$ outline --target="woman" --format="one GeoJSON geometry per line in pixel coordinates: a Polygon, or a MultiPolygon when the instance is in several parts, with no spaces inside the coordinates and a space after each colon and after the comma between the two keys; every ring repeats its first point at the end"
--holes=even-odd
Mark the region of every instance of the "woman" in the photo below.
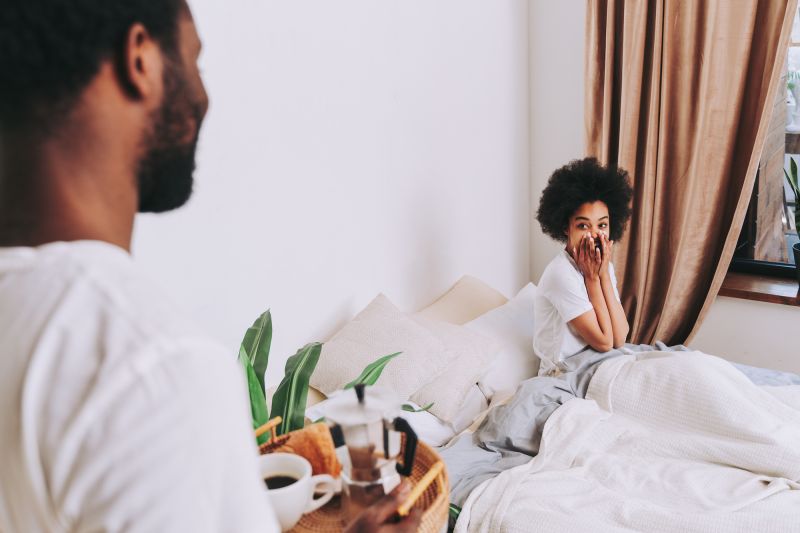
{"type": "Polygon", "coordinates": [[[535,305],[534,351],[541,360],[539,375],[558,375],[561,361],[588,346],[603,353],[624,344],[629,328],[619,297],[611,258],[614,242],[621,238],[631,211],[632,190],[626,171],[613,167],[602,167],[594,157],[573,161],[554,172],[541,196],[537,217],[545,234],[566,244],[564,250],[551,261],[540,278],[535,305]]]}

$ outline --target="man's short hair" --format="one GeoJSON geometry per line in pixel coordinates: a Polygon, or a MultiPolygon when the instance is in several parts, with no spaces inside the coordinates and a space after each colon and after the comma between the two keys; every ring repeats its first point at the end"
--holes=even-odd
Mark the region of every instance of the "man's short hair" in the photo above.
{"type": "Polygon", "coordinates": [[[186,0],[2,0],[0,11],[0,124],[17,126],[32,122],[51,123],[70,110],[75,100],[97,73],[102,62],[115,57],[123,52],[128,31],[134,23],[141,23],[166,53],[176,48],[178,19],[186,0]]]}

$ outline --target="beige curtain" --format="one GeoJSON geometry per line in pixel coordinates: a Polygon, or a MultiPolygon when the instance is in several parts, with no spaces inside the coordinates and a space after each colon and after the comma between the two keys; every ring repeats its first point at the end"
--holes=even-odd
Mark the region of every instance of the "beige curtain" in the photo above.
{"type": "Polygon", "coordinates": [[[634,185],[633,216],[625,237],[617,246],[614,259],[631,328],[630,341],[638,344],[660,340],[672,344],[689,341],[715,298],[729,265],[750,197],[771,108],[784,62],[797,0],[588,0],[586,58],[586,151],[606,163],[616,163],[629,171],[634,185]]]}

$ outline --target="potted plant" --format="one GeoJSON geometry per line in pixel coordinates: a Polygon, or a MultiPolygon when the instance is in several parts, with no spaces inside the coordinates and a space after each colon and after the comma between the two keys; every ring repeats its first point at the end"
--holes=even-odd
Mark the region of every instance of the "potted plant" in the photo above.
{"type": "MultiPolygon", "coordinates": [[[[268,363],[272,337],[272,321],[271,314],[268,310],[261,314],[246,332],[240,347],[238,359],[245,372],[250,400],[253,429],[257,428],[265,424],[270,418],[270,412],[275,416],[281,416],[282,421],[275,431],[275,435],[281,435],[303,427],[309,380],[319,358],[321,350],[321,343],[309,343],[286,361],[285,374],[273,397],[271,410],[267,407],[265,375],[268,363]]],[[[270,434],[266,433],[256,439],[260,445],[269,438],[270,434]]]]}
{"type": "MultiPolygon", "coordinates": [[[[794,216],[795,226],[795,230],[800,238],[800,182],[798,179],[798,166],[794,159],[790,156],[790,169],[788,173],[784,168],[785,176],[793,192],[795,199],[794,216]]],[[[795,265],[798,281],[800,284],[800,242],[793,244],[792,250],[794,257],[795,265]]]]}
{"type": "MultiPolygon", "coordinates": [[[[268,309],[257,318],[253,324],[246,332],[240,346],[238,359],[244,370],[248,387],[253,428],[260,428],[272,417],[280,416],[283,421],[275,428],[274,435],[281,435],[303,428],[305,424],[305,412],[310,378],[317,365],[321,353],[322,343],[310,343],[300,349],[286,361],[284,376],[273,395],[271,409],[267,407],[265,374],[267,369],[272,337],[272,315],[268,309]]],[[[344,390],[359,384],[374,385],[387,364],[402,353],[398,352],[381,357],[367,366],[357,378],[345,385],[344,390]]],[[[432,403],[418,409],[408,404],[403,404],[403,410],[414,412],[427,411],[434,405],[432,403]]],[[[271,436],[269,431],[257,437],[258,444],[263,444],[271,436]]]]}

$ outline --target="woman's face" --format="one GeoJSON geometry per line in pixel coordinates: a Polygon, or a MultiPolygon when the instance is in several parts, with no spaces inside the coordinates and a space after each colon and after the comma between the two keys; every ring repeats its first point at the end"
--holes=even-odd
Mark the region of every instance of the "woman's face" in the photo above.
{"type": "Polygon", "coordinates": [[[565,231],[567,238],[567,251],[572,254],[572,249],[578,247],[582,239],[588,232],[593,237],[597,237],[601,232],[608,236],[610,221],[608,207],[604,202],[600,201],[582,204],[572,215],[569,220],[567,229],[565,231]]]}

